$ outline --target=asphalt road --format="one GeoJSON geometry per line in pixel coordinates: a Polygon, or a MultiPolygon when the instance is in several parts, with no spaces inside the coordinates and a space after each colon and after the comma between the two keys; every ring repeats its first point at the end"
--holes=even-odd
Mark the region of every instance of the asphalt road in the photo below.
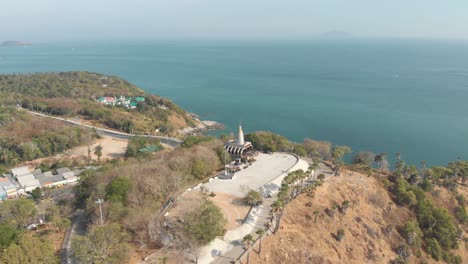
{"type": "Polygon", "coordinates": [[[47,115],[41,113],[30,111],[26,109],[22,109],[32,114],[43,117],[50,118],[64,122],[69,124],[76,125],[92,129],[99,131],[102,135],[106,135],[112,137],[122,139],[128,139],[135,136],[153,138],[159,139],[161,143],[169,146],[174,148],[179,146],[182,142],[180,139],[168,137],[161,136],[147,135],[138,135],[126,133],[121,132],[103,128],[101,128],[85,124],[75,121],[63,118],[47,115]]]}

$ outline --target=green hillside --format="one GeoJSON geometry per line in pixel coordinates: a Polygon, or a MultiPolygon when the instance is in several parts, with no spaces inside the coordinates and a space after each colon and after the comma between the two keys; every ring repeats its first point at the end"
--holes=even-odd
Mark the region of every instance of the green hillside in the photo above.
{"type": "Polygon", "coordinates": [[[181,108],[169,100],[161,97],[148,94],[134,85],[117,77],[88,72],[62,72],[56,73],[10,74],[0,75],[0,102],[4,105],[19,105],[30,110],[66,117],[80,117],[87,120],[96,125],[115,129],[126,132],[149,134],[159,133],[165,135],[175,135],[177,130],[184,127],[194,125],[193,119],[181,108]],[[132,108],[121,105],[106,105],[97,100],[104,97],[125,98],[131,104],[132,108]]]}

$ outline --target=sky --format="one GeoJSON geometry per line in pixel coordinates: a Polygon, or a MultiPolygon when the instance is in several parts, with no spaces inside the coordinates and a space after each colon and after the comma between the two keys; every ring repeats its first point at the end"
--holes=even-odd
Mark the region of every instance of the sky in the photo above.
{"type": "Polygon", "coordinates": [[[0,0],[0,40],[46,41],[67,40],[145,39],[149,40],[180,39],[304,39],[313,38],[329,31],[345,31],[357,37],[375,38],[419,38],[468,39],[468,0],[280,0],[88,0],[0,0]]]}

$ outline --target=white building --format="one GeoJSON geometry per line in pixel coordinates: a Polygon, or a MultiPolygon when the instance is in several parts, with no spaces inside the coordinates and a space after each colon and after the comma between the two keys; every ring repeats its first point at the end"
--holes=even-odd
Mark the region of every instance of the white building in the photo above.
{"type": "Polygon", "coordinates": [[[67,183],[73,183],[78,181],[78,177],[74,175],[76,174],[68,168],[59,168],[58,170],[57,168],[57,173],[63,177],[67,183]]]}
{"type": "Polygon", "coordinates": [[[226,143],[224,147],[226,151],[234,157],[242,157],[247,151],[252,149],[253,148],[252,143],[244,140],[244,135],[241,124],[239,127],[238,136],[236,140],[231,140],[226,143]]]}
{"type": "Polygon", "coordinates": [[[41,186],[40,182],[35,178],[33,174],[25,174],[27,175],[17,176],[16,178],[21,187],[25,190],[23,191],[29,192],[35,189],[36,188],[41,186]]]}
{"type": "Polygon", "coordinates": [[[30,174],[31,172],[27,166],[21,166],[23,167],[19,167],[11,169],[11,173],[14,178],[18,177],[19,176],[30,174]]]}

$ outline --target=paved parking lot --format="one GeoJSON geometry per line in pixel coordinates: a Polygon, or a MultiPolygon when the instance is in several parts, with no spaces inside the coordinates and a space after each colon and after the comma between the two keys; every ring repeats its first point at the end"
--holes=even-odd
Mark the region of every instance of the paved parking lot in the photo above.
{"type": "Polygon", "coordinates": [[[210,191],[222,193],[226,193],[240,197],[243,197],[250,190],[255,190],[275,179],[295,165],[298,160],[293,156],[288,154],[280,153],[267,154],[260,153],[256,158],[255,156],[256,161],[251,166],[236,173],[233,179],[224,180],[220,179],[213,180],[204,186],[210,191]]]}

